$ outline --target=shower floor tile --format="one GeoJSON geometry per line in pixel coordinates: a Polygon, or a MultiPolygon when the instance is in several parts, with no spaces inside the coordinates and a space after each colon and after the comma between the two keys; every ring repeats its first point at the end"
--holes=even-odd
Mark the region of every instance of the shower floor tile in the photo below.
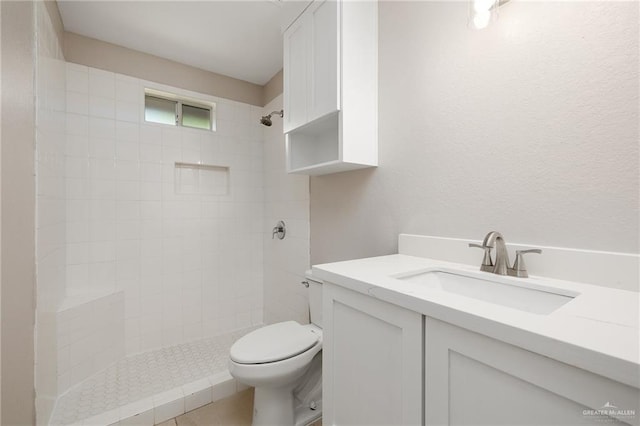
{"type": "Polygon", "coordinates": [[[196,405],[206,403],[234,394],[237,388],[227,369],[228,355],[231,346],[237,339],[256,328],[252,327],[215,337],[151,351],[127,357],[72,388],[58,399],[50,424],[55,425],[108,425],[126,421],[134,416],[140,417],[138,423],[149,424],[149,419],[153,418],[152,424],[161,422],[184,413],[187,406],[191,409],[196,405]],[[212,400],[207,397],[207,390],[211,390],[212,400]]]}

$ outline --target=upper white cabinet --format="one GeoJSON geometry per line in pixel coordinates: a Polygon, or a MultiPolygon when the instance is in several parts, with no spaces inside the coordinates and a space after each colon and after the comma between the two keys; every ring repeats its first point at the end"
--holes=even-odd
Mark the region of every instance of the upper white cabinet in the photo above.
{"type": "Polygon", "coordinates": [[[287,144],[287,164],[289,172],[315,175],[349,170],[377,165],[377,24],[378,20],[377,3],[372,1],[315,0],[284,32],[284,128],[287,144]]]}
{"type": "Polygon", "coordinates": [[[288,132],[340,109],[339,76],[339,55],[340,51],[339,40],[340,2],[333,0],[319,0],[311,3],[303,13],[284,33],[284,79],[285,107],[288,112],[284,118],[284,133],[288,132]]]}
{"type": "Polygon", "coordinates": [[[339,60],[337,52],[340,52],[338,23],[340,19],[340,4],[333,0],[325,0],[312,3],[307,14],[310,23],[312,35],[311,40],[311,73],[309,81],[311,82],[308,116],[306,121],[310,122],[340,109],[339,76],[339,60]]]}
{"type": "Polygon", "coordinates": [[[306,123],[309,94],[307,88],[310,80],[309,57],[311,29],[310,25],[306,25],[307,17],[303,15],[291,25],[284,35],[284,71],[285,75],[284,86],[284,104],[286,111],[283,118],[284,122],[284,131],[285,133],[306,123]]]}

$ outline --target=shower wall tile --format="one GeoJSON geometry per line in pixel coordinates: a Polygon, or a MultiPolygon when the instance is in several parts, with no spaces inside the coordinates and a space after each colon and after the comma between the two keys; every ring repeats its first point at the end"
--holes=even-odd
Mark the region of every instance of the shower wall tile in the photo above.
{"type": "Polygon", "coordinates": [[[88,72],[89,94],[93,96],[100,96],[115,99],[115,75],[114,73],[94,68],[88,67],[88,72]]]}
{"type": "Polygon", "coordinates": [[[258,121],[263,109],[244,104],[211,97],[74,64],[67,64],[67,85],[66,196],[66,235],[67,291],[69,295],[122,291],[124,295],[124,349],[129,354],[206,337],[262,322],[263,215],[262,132],[258,121]],[[214,132],[144,122],[144,91],[146,87],[198,99],[216,102],[217,128],[214,132]],[[228,193],[221,195],[194,191],[184,194],[176,193],[176,162],[229,167],[228,193]]]}
{"type": "Polygon", "coordinates": [[[66,83],[67,91],[79,93],[88,94],[89,92],[88,72],[88,68],[82,65],[71,63],[66,63],[66,83]]]}
{"type": "MultiPolygon", "coordinates": [[[[263,303],[265,324],[288,320],[295,320],[304,324],[309,321],[307,289],[299,283],[304,279],[304,272],[310,268],[309,227],[309,177],[300,175],[290,175],[286,173],[284,142],[281,120],[274,120],[273,125],[264,129],[265,137],[263,163],[264,197],[265,201],[263,206],[265,227],[263,246],[264,295],[251,299],[253,304],[263,303]],[[284,240],[272,239],[271,228],[280,220],[284,220],[287,232],[284,240]]],[[[260,114],[264,115],[282,108],[282,95],[269,103],[260,114]]]]}
{"type": "Polygon", "coordinates": [[[61,394],[73,386],[125,356],[124,331],[125,323],[124,319],[125,301],[123,292],[117,292],[88,300],[80,296],[68,298],[56,315],[57,326],[58,356],[57,372],[58,376],[58,393],[61,394]]]}
{"type": "Polygon", "coordinates": [[[82,114],[86,115],[89,111],[89,99],[87,93],[67,92],[66,103],[68,112],[78,114],[82,114]]]}
{"type": "Polygon", "coordinates": [[[137,79],[123,75],[117,74],[116,77],[115,95],[118,102],[128,102],[136,104],[140,104],[143,103],[143,95],[138,91],[139,84],[137,79]]]}

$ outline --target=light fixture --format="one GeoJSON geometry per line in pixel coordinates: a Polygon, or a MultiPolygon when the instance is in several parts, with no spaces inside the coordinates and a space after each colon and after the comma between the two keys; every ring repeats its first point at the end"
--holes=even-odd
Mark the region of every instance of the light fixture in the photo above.
{"type": "Polygon", "coordinates": [[[469,7],[469,27],[476,29],[482,29],[487,27],[491,21],[495,21],[498,16],[498,8],[509,0],[471,0],[469,7]]]}

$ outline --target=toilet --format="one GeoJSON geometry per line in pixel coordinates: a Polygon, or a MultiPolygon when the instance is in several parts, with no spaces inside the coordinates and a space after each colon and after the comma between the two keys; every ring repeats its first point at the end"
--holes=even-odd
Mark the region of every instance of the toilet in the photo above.
{"type": "Polygon", "coordinates": [[[253,426],[305,426],[320,418],[322,411],[322,328],[322,284],[307,271],[305,284],[308,283],[311,324],[302,325],[294,321],[281,322],[263,327],[248,334],[236,341],[230,349],[229,372],[241,383],[255,387],[254,399],[253,426]]]}

